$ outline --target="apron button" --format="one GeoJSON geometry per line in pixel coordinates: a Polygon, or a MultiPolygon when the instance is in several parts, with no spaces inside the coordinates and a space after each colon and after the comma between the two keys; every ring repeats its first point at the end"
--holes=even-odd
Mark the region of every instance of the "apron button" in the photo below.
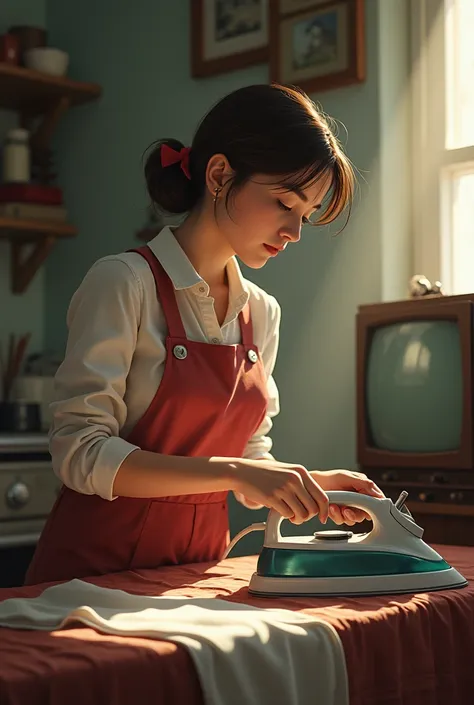
{"type": "Polygon", "coordinates": [[[248,358],[252,363],[256,363],[258,359],[257,353],[253,350],[249,350],[248,353],[248,358]]]}
{"type": "Polygon", "coordinates": [[[187,356],[187,348],[181,345],[177,345],[173,347],[173,352],[174,356],[178,359],[185,359],[187,356]]]}

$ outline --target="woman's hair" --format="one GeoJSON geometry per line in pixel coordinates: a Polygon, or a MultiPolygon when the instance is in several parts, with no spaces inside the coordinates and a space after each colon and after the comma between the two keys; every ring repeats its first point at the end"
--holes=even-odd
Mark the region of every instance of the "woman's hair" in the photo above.
{"type": "Polygon", "coordinates": [[[218,102],[202,120],[193,139],[189,155],[189,179],[179,161],[163,168],[161,161],[161,150],[163,143],[178,152],[184,147],[178,140],[164,139],[154,143],[145,163],[145,174],[148,192],[155,205],[163,211],[176,214],[188,212],[201,202],[206,188],[205,178],[208,161],[215,154],[225,154],[235,174],[227,194],[226,204],[231,192],[241,187],[255,174],[278,177],[277,184],[283,178],[286,185],[304,188],[329,173],[333,176],[324,211],[317,224],[326,224],[335,220],[352,201],[354,192],[354,172],[350,162],[343,152],[325,117],[305,93],[296,88],[273,84],[263,84],[244,87],[233,92],[218,102]]]}

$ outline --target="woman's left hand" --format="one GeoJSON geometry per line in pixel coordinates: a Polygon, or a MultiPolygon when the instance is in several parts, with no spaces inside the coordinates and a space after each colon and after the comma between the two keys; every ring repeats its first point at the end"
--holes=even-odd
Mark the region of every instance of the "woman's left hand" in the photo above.
{"type": "MultiPolygon", "coordinates": [[[[321,487],[325,491],[335,490],[357,492],[379,498],[385,498],[384,494],[377,485],[364,474],[352,471],[344,470],[333,470],[329,471],[311,471],[311,474],[321,487]]],[[[351,526],[366,519],[370,519],[370,515],[360,509],[338,506],[330,503],[329,510],[329,518],[338,525],[345,524],[351,526]]]]}

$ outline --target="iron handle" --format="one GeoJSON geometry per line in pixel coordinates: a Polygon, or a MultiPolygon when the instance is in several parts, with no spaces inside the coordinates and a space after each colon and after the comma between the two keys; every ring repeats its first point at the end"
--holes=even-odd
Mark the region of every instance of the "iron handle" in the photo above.
{"type": "MultiPolygon", "coordinates": [[[[414,522],[407,518],[407,516],[395,508],[392,500],[385,498],[382,499],[356,492],[344,491],[328,491],[327,494],[330,504],[334,504],[353,507],[367,512],[370,516],[373,522],[374,527],[372,533],[378,534],[383,533],[382,525],[387,516],[391,514],[396,521],[414,535],[421,538],[424,530],[414,522]],[[396,516],[392,514],[392,509],[396,511],[396,516]]],[[[278,543],[281,541],[280,525],[284,519],[279,513],[274,510],[270,510],[267,518],[266,525],[265,542],[278,543]]]]}

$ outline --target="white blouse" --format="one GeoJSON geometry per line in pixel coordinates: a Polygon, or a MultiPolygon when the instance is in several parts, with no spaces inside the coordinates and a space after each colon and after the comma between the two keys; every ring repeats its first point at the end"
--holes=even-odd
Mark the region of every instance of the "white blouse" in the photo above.
{"type": "MultiPolygon", "coordinates": [[[[115,476],[122,462],[137,447],[125,439],[152,401],[163,375],[166,355],[165,344],[167,329],[163,311],[157,297],[153,275],[145,259],[136,253],[127,252],[102,258],[93,264],[72,298],[67,315],[68,339],[65,357],[56,374],[50,445],[54,471],[65,485],[79,492],[98,495],[108,500],[114,499],[112,492],[115,476]]],[[[243,277],[236,259],[232,257],[227,266],[229,286],[229,308],[222,328],[218,323],[208,285],[198,274],[175,238],[171,227],[165,227],[148,244],[161,263],[174,285],[178,305],[187,336],[190,340],[220,344],[235,344],[241,342],[238,315],[249,299],[254,332],[254,341],[261,353],[267,377],[269,399],[267,415],[245,450],[244,458],[271,458],[272,442],[268,435],[279,409],[278,392],[272,375],[277,355],[281,311],[276,299],[243,277]]]]}

